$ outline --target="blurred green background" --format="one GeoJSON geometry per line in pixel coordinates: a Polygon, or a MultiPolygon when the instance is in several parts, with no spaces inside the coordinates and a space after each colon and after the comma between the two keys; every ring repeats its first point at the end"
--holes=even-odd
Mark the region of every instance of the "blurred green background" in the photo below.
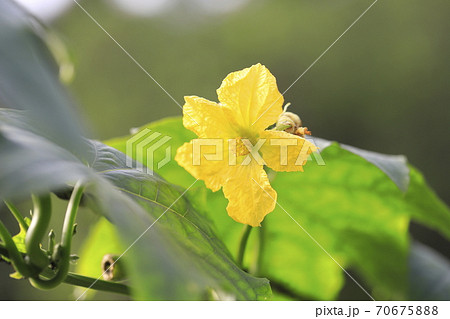
{"type": "MultiPolygon", "coordinates": [[[[450,201],[448,190],[449,136],[450,100],[448,55],[450,44],[448,36],[450,3],[446,0],[401,0],[391,1],[379,0],[285,95],[285,101],[292,103],[291,110],[299,114],[314,135],[382,153],[403,154],[424,173],[430,185],[448,205],[450,201]]],[[[120,10],[115,1],[79,1],[82,5],[115,40],[133,56],[181,106],[185,95],[196,95],[217,101],[216,91],[226,74],[259,62],[267,66],[276,77],[280,91],[284,92],[373,1],[349,0],[264,0],[231,1],[231,8],[220,10],[213,5],[222,1],[172,0],[158,13],[137,16],[120,10]]],[[[128,134],[130,129],[167,116],[182,115],[180,107],[120,49],[118,45],[75,4],[62,15],[48,22],[66,44],[75,65],[75,77],[68,87],[78,103],[83,122],[87,123],[89,137],[103,139],[128,134]]],[[[30,289],[27,283],[8,279],[8,268],[0,263],[0,299],[70,299],[70,289],[61,288],[49,294],[30,289]]],[[[435,232],[413,224],[410,229],[415,238],[448,255],[448,242],[435,232]]]]}

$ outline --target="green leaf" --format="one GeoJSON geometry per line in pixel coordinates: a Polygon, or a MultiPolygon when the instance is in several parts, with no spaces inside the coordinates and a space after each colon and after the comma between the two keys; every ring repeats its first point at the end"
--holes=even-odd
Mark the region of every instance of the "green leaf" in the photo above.
{"type": "MultiPolygon", "coordinates": [[[[161,167],[157,167],[157,164],[163,162],[166,156],[166,147],[156,148],[151,154],[147,153],[143,154],[142,161],[145,166],[151,162],[153,163],[153,170],[170,182],[184,187],[188,187],[196,180],[191,175],[177,164],[173,159],[175,155],[176,149],[184,143],[192,139],[196,138],[196,135],[183,127],[180,117],[173,117],[150,123],[133,131],[140,132],[145,129],[150,129],[149,134],[136,141],[135,145],[141,141],[147,136],[152,133],[160,133],[161,135],[146,147],[150,147],[165,137],[170,137],[170,139],[164,146],[171,146],[170,150],[171,160],[166,164],[161,167]]],[[[133,135],[124,136],[124,137],[113,138],[104,143],[120,151],[135,159],[137,158],[136,147],[132,148],[132,152],[127,154],[126,143],[133,135]]]]}
{"type": "MultiPolygon", "coordinates": [[[[344,273],[340,267],[356,269],[365,281],[360,283],[381,299],[406,298],[407,277],[408,227],[411,218],[422,222],[448,235],[450,227],[450,214],[447,207],[435,196],[414,168],[408,167],[405,157],[381,154],[331,142],[318,138],[313,139],[321,149],[321,155],[326,165],[317,165],[315,156],[305,167],[305,173],[268,173],[276,178],[271,182],[278,195],[279,204],[292,216],[295,222],[279,207],[267,216],[262,228],[264,250],[260,274],[279,282],[304,298],[331,299],[336,297],[343,284],[344,273]]],[[[205,209],[216,226],[220,237],[234,253],[242,226],[228,217],[226,211],[227,201],[220,192],[212,193],[202,184],[188,195],[205,209]]],[[[196,136],[185,129],[180,118],[170,118],[143,126],[139,131],[145,128],[173,138],[165,145],[172,148],[172,161],[156,171],[172,183],[187,187],[194,179],[173,160],[175,149],[196,136]]],[[[258,234],[251,234],[245,266],[255,270],[257,241],[258,234]]],[[[144,154],[141,161],[157,163],[165,158],[164,148],[152,153],[144,154]]],[[[126,142],[132,136],[126,136],[106,142],[116,148],[126,152],[126,142]]]]}
{"type": "Polygon", "coordinates": [[[421,173],[413,167],[411,167],[411,172],[410,176],[411,180],[411,184],[406,195],[406,200],[409,205],[409,211],[411,215],[411,218],[429,227],[440,231],[442,235],[449,239],[450,239],[450,211],[448,207],[427,184],[421,173]]]}
{"type": "MultiPolygon", "coordinates": [[[[363,158],[377,167],[382,171],[396,184],[398,188],[404,192],[407,191],[409,184],[409,170],[406,157],[401,155],[387,155],[365,150],[352,146],[344,144],[339,144],[341,148],[342,148],[363,158]]],[[[313,141],[316,145],[320,147],[320,151],[322,151],[329,146],[332,145],[332,142],[315,137],[307,138],[313,141]]]]}
{"type": "MultiPolygon", "coordinates": [[[[0,116],[0,159],[0,193],[3,198],[19,194],[26,195],[32,192],[41,192],[59,188],[83,178],[89,181],[86,197],[96,204],[93,208],[115,224],[125,247],[132,246],[127,255],[134,295],[139,299],[191,299],[200,298],[206,286],[217,290],[219,295],[231,294],[238,299],[252,299],[265,298],[271,293],[267,280],[251,277],[236,266],[225,247],[217,238],[209,226],[208,221],[196,212],[182,195],[182,189],[171,185],[158,176],[151,176],[127,167],[125,155],[96,141],[85,141],[88,168],[69,152],[46,139],[32,132],[13,125],[7,120],[2,121],[0,116]],[[148,232],[149,226],[155,223],[148,232]]],[[[16,122],[21,119],[17,115],[16,122]]],[[[10,114],[12,110],[3,113],[10,114]]]]}
{"type": "Polygon", "coordinates": [[[27,120],[22,117],[24,113],[5,109],[0,109],[0,157],[1,161],[0,170],[0,199],[22,198],[33,192],[46,192],[63,187],[68,183],[73,183],[82,178],[86,178],[92,173],[69,151],[57,145],[44,137],[39,135],[32,131],[32,124],[27,120]]]}
{"type": "MultiPolygon", "coordinates": [[[[106,218],[101,218],[95,225],[91,227],[89,234],[84,241],[79,254],[80,257],[76,266],[76,272],[82,275],[95,278],[102,278],[103,271],[101,266],[103,258],[106,254],[120,255],[127,249],[121,243],[120,236],[115,227],[106,218]]],[[[91,298],[95,295],[95,290],[88,290],[85,297],[82,299],[91,298]]],[[[76,287],[75,293],[82,294],[84,290],[76,287]]],[[[125,254],[124,261],[127,257],[125,254]]]]}
{"type": "MultiPolygon", "coordinates": [[[[19,232],[19,233],[14,236],[13,235],[13,240],[19,252],[24,253],[26,253],[25,240],[26,234],[26,230],[19,224],[20,231],[19,232]]],[[[25,217],[24,219],[26,224],[29,226],[31,221],[28,217],[25,217]]]]}
{"type": "Polygon", "coordinates": [[[11,274],[10,273],[9,277],[15,279],[19,280],[24,278],[19,272],[15,272],[11,274]]]}
{"type": "MultiPolygon", "coordinates": [[[[233,298],[241,300],[266,299],[270,294],[270,288],[267,280],[253,277],[238,268],[224,244],[217,238],[207,219],[196,211],[183,196],[184,192],[182,188],[175,188],[157,175],[152,176],[127,167],[125,155],[112,148],[97,142],[92,142],[95,156],[90,164],[104,178],[113,184],[120,193],[125,194],[148,213],[137,217],[130,222],[131,216],[106,214],[118,228],[124,239],[133,238],[133,247],[127,254],[130,278],[138,299],[158,298],[167,299],[173,292],[181,289],[186,292],[186,287],[179,282],[189,282],[195,287],[194,283],[200,283],[199,288],[206,286],[214,289],[220,298],[233,298]],[[170,276],[160,285],[151,284],[162,280],[161,274],[156,270],[163,267],[170,276]],[[170,246],[171,250],[152,251],[160,245],[170,246]],[[143,237],[127,236],[130,231],[135,235],[138,228],[143,237]],[[177,267],[183,271],[176,271],[177,267]]],[[[96,204],[111,207],[111,198],[106,201],[96,194],[100,201],[96,204]]],[[[191,295],[185,294],[184,299],[200,298],[191,292],[191,295]]],[[[130,242],[123,242],[124,246],[129,247],[130,242]]]]}
{"type": "Polygon", "coordinates": [[[92,207],[115,224],[127,253],[128,267],[134,295],[139,299],[200,299],[206,288],[214,288],[218,297],[242,299],[263,299],[270,295],[268,280],[251,277],[236,266],[223,243],[218,240],[206,219],[198,213],[183,196],[183,189],[175,187],[157,176],[150,176],[127,167],[125,155],[100,143],[87,141],[81,136],[79,126],[74,115],[72,102],[59,82],[54,62],[40,35],[45,29],[12,1],[2,1],[0,6],[0,105],[9,109],[0,109],[0,199],[23,198],[33,193],[46,193],[63,189],[82,179],[88,184],[86,196],[92,207]]]}
{"type": "Polygon", "coordinates": [[[77,154],[82,154],[83,144],[78,118],[75,114],[73,104],[68,95],[59,81],[58,72],[53,58],[42,39],[46,33],[45,27],[27,13],[17,4],[13,1],[0,1],[0,107],[5,107],[27,111],[27,117],[42,134],[59,145],[77,154]]]}
{"type": "Polygon", "coordinates": [[[84,241],[79,254],[80,258],[78,261],[76,269],[79,274],[86,276],[98,278],[102,276],[103,271],[101,267],[102,258],[107,254],[120,255],[127,249],[121,243],[120,236],[114,226],[109,221],[102,217],[91,229],[87,239],[84,241]]]}
{"type": "Polygon", "coordinates": [[[354,267],[361,272],[367,283],[363,283],[368,289],[367,282],[381,292],[384,298],[398,297],[404,290],[406,282],[406,258],[408,246],[408,227],[409,219],[401,191],[387,178],[385,174],[362,158],[343,149],[336,144],[332,144],[320,153],[326,165],[321,166],[310,163],[306,164],[304,173],[278,173],[272,183],[278,194],[279,207],[266,218],[267,236],[261,272],[266,276],[283,282],[297,292],[314,296],[321,299],[335,298],[342,285],[342,271],[340,267],[354,267]]]}

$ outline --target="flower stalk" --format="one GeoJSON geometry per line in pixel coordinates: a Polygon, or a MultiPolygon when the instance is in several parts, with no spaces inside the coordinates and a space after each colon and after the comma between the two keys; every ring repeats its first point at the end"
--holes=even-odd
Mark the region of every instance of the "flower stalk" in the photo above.
{"type": "Polygon", "coordinates": [[[253,227],[248,225],[244,225],[239,243],[239,245],[236,262],[237,260],[237,265],[241,268],[243,268],[243,264],[245,253],[246,248],[249,236],[251,232],[253,227]]]}

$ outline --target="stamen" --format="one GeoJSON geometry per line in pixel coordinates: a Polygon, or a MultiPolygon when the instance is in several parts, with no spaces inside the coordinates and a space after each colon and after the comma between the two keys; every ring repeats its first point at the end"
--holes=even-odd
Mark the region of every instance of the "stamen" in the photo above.
{"type": "Polygon", "coordinates": [[[309,131],[307,127],[299,127],[295,132],[294,134],[302,137],[305,135],[311,135],[311,131],[309,131]]]}
{"type": "Polygon", "coordinates": [[[236,154],[237,156],[241,156],[248,155],[250,152],[245,144],[243,143],[242,138],[238,137],[240,138],[236,138],[236,154]]]}

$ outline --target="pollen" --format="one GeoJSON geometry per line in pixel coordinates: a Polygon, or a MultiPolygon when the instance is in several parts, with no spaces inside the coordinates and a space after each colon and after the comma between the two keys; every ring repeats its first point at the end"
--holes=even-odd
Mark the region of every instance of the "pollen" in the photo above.
{"type": "Polygon", "coordinates": [[[236,156],[244,156],[249,154],[250,152],[248,148],[244,143],[241,137],[235,139],[236,141],[236,147],[235,152],[236,156]]]}
{"type": "Polygon", "coordinates": [[[309,131],[307,127],[299,127],[295,132],[294,134],[300,136],[300,137],[304,137],[304,135],[310,135],[312,134],[311,131],[309,131]]]}

